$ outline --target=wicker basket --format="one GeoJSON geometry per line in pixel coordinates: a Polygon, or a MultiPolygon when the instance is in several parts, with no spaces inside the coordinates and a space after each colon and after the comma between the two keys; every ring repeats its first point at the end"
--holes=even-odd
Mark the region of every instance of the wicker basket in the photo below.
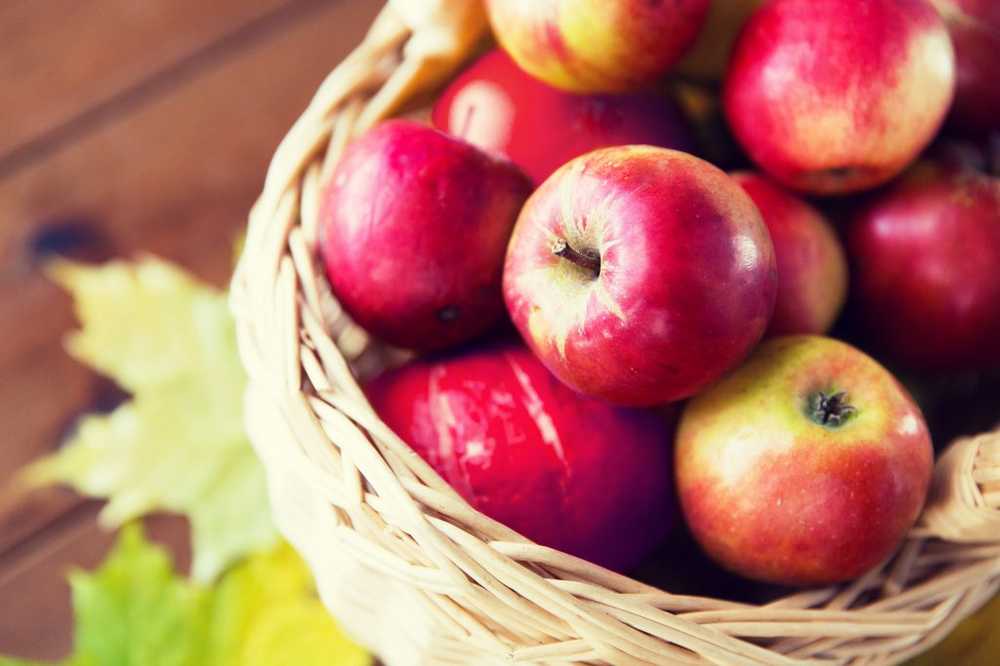
{"type": "Polygon", "coordinates": [[[333,71],[277,150],[262,193],[251,214],[245,252],[233,282],[232,304],[238,320],[241,354],[250,376],[246,414],[252,441],[267,470],[272,505],[279,528],[312,566],[323,601],[349,631],[390,665],[443,664],[892,664],[925,650],[996,593],[1000,582],[1000,432],[958,441],[938,463],[932,497],[917,527],[893,559],[850,585],[801,592],[761,606],[671,594],[531,542],[473,510],[375,416],[356,383],[395,359],[348,319],[333,298],[315,263],[319,186],[351,138],[420,96],[431,94],[486,36],[486,21],[479,0],[404,0],[389,2],[357,50],[333,71]]]}

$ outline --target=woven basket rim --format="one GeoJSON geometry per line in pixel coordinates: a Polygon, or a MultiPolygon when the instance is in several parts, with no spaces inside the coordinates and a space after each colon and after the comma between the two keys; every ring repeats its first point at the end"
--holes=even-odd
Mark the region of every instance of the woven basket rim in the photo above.
{"type": "MultiPolygon", "coordinates": [[[[307,558],[329,607],[351,595],[334,586],[343,556],[419,601],[435,641],[422,638],[427,654],[406,663],[801,664],[896,664],[937,642],[1000,589],[1000,431],[956,441],[936,464],[933,491],[926,510],[895,557],[851,584],[799,592],[764,605],[671,594],[529,541],[473,509],[376,417],[356,379],[393,362],[395,353],[373,342],[339,307],[315,264],[319,188],[351,139],[446,79],[479,43],[487,24],[481,5],[471,0],[393,0],[383,9],[360,46],[331,73],[274,154],[261,195],[251,212],[245,250],[233,279],[231,297],[242,359],[249,375],[247,424],[254,446],[266,466],[278,525],[307,558]],[[302,499],[292,510],[284,495],[292,486],[302,499]]],[[[394,664],[419,641],[401,634],[368,638],[369,647],[394,664]]]]}

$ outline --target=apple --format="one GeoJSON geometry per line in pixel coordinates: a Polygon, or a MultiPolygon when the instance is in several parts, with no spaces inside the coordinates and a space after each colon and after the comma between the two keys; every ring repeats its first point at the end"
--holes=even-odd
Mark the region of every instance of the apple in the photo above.
{"type": "Polygon", "coordinates": [[[878,348],[913,370],[956,372],[1000,367],[1000,179],[968,169],[957,169],[923,161],[894,187],[874,200],[853,219],[847,231],[847,247],[852,260],[853,313],[878,348]]]}
{"type": "Polygon", "coordinates": [[[501,279],[505,249],[518,212],[532,190],[530,180],[513,164],[429,127],[408,121],[391,121],[378,126],[351,144],[323,190],[319,219],[320,249],[330,286],[347,312],[366,330],[395,346],[423,350],[444,348],[480,336],[504,318],[501,279]]]}
{"type": "Polygon", "coordinates": [[[528,350],[516,343],[476,348],[448,356],[419,360],[381,376],[365,388],[377,415],[476,509],[536,542],[622,572],[634,567],[664,539],[678,516],[672,491],[671,444],[673,431],[664,417],[652,411],[615,407],[571,391],[554,378],[528,350]]]}
{"type": "Polygon", "coordinates": [[[931,440],[920,410],[893,376],[870,357],[843,342],[818,336],[787,336],[765,341],[743,366],[688,403],[683,412],[676,441],[675,474],[682,510],[691,531],[708,555],[725,568],[752,579],[787,585],[823,585],[855,579],[890,556],[914,523],[927,496],[933,463],[931,440]]]}
{"type": "Polygon", "coordinates": [[[778,273],[778,289],[775,310],[765,335],[820,334],[829,330],[840,312],[847,297],[848,267],[843,248],[833,228],[820,212],[804,201],[761,175],[750,172],[736,172],[731,177],[746,191],[757,206],[769,231],[773,244],[778,273]]]}
{"type": "Polygon", "coordinates": [[[460,75],[445,91],[434,106],[432,120],[435,126],[480,147],[508,157],[524,170],[537,186],[566,161],[597,148],[627,144],[647,144],[693,152],[692,130],[674,103],[665,95],[650,93],[619,95],[577,95],[558,90],[527,75],[503,50],[494,50],[483,56],[460,75]]]}
{"type": "Polygon", "coordinates": [[[565,164],[534,193],[521,212],[509,245],[503,280],[504,296],[513,321],[527,343],[554,374],[576,390],[617,404],[644,406],[690,397],[741,361],[762,336],[774,308],[777,274],[772,245],[766,228],[751,198],[721,170],[698,158],[676,151],[644,145],[599,149],[565,164]]]}
{"type": "Polygon", "coordinates": [[[974,134],[1000,130],[1000,78],[996,74],[994,59],[1000,51],[1000,3],[995,0],[931,0],[945,20],[955,48],[957,71],[957,83],[952,116],[955,126],[974,134]]]}
{"type": "Polygon", "coordinates": [[[725,112],[734,134],[753,160],[779,182],[795,189],[821,194],[856,192],[882,184],[901,172],[933,138],[947,112],[953,96],[955,77],[954,53],[943,21],[927,0],[775,0],[764,5],[750,19],[737,41],[723,90],[725,112]]]}
{"type": "Polygon", "coordinates": [[[669,2],[642,0],[486,0],[487,11],[497,40],[522,68],[535,77],[557,88],[579,93],[620,92],[637,89],[656,80],[675,62],[693,42],[706,16],[710,0],[673,0],[669,2]]]}

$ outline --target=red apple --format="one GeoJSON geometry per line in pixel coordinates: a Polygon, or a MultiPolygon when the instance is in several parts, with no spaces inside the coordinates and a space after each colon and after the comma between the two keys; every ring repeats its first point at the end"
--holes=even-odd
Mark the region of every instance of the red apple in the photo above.
{"type": "Polygon", "coordinates": [[[690,529],[709,556],[730,570],[753,579],[789,585],[821,585],[855,579],[890,556],[915,521],[926,498],[934,459],[929,434],[919,409],[896,380],[874,360],[843,342],[816,336],[790,336],[764,342],[745,365],[689,402],[683,413],[676,444],[675,471],[682,508],[690,529]]]}
{"type": "Polygon", "coordinates": [[[1000,3],[995,0],[931,0],[940,12],[946,23],[955,48],[957,71],[957,84],[952,115],[955,125],[974,134],[1000,129],[1000,79],[997,75],[994,59],[1000,51],[1000,3]]]}
{"type": "Polygon", "coordinates": [[[476,349],[449,357],[417,361],[380,377],[367,387],[367,393],[379,417],[420,455],[475,508],[534,541],[616,570],[627,570],[638,563],[665,538],[677,515],[672,493],[670,444],[672,433],[663,416],[648,411],[614,407],[571,391],[554,378],[529,351],[517,344],[476,349]]]}
{"type": "Polygon", "coordinates": [[[497,40],[522,68],[537,78],[561,89],[580,93],[619,92],[636,89],[657,79],[678,59],[693,42],[707,14],[710,0],[673,0],[669,2],[651,2],[647,0],[486,0],[487,9],[497,40]]]}
{"type": "Polygon", "coordinates": [[[737,42],[724,86],[724,105],[731,128],[752,159],[778,181],[793,188],[823,194],[854,192],[884,183],[903,170],[933,138],[952,101],[955,75],[954,53],[944,23],[927,0],[775,0],[764,5],[749,20],[737,42]]]}
{"type": "Polygon", "coordinates": [[[512,319],[529,345],[553,373],[576,390],[619,404],[650,405],[689,397],[741,361],[762,336],[774,307],[777,277],[772,245],[760,215],[748,195],[719,168],[688,154],[644,145],[601,149],[571,161],[550,177],[525,204],[511,239],[504,274],[504,294],[512,319]]]}
{"type": "Polygon", "coordinates": [[[911,368],[941,371],[961,371],[1000,366],[1000,179],[973,171],[949,169],[922,162],[891,190],[879,196],[854,219],[848,231],[848,248],[853,264],[853,297],[858,315],[879,348],[911,368]]]}
{"type": "Polygon", "coordinates": [[[760,175],[748,172],[732,173],[733,178],[746,191],[757,206],[769,231],[773,243],[778,273],[778,289],[775,310],[767,330],[767,336],[825,333],[834,323],[847,298],[848,266],[842,246],[833,228],[820,212],[799,198],[760,175]]]}
{"type": "Polygon", "coordinates": [[[519,165],[538,185],[566,161],[597,148],[627,144],[645,144],[694,151],[690,127],[668,96],[651,93],[620,95],[576,95],[555,89],[526,74],[502,50],[494,50],[478,60],[449,86],[434,107],[432,118],[435,126],[485,149],[505,155],[519,165]]]}
{"type": "Polygon", "coordinates": [[[500,285],[505,250],[516,216],[532,188],[529,180],[511,163],[436,130],[408,121],[391,121],[378,126],[350,145],[324,190],[320,215],[321,252],[330,286],[348,313],[365,329],[394,345],[425,350],[444,348],[481,335],[502,319],[504,311],[500,285]]]}

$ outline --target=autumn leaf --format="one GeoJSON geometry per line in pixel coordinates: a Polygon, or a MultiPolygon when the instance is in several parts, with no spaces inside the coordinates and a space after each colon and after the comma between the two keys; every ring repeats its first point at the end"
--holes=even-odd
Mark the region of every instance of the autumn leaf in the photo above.
{"type": "Polygon", "coordinates": [[[234,326],[224,294],[199,283],[166,262],[149,257],[136,263],[112,262],[96,268],[61,261],[52,266],[49,274],[72,294],[82,327],[67,339],[67,349],[77,359],[116,380],[133,398],[107,415],[91,415],[83,418],[70,442],[57,453],[29,467],[24,478],[34,484],[64,482],[84,494],[109,499],[99,518],[104,526],[114,528],[150,511],[165,510],[186,514],[192,525],[194,579],[207,582],[245,554],[274,546],[278,536],[270,517],[264,473],[243,431],[242,400],[245,378],[237,353],[234,326]]]}
{"type": "MultiPolygon", "coordinates": [[[[202,586],[177,575],[166,551],[148,542],[137,525],[125,526],[104,564],[95,573],[74,572],[70,577],[76,626],[73,654],[60,664],[69,666],[369,666],[372,658],[343,634],[315,596],[311,578],[301,559],[284,543],[228,570],[214,586],[202,586]]],[[[1,666],[35,666],[27,662],[0,659],[1,666]]]]}

